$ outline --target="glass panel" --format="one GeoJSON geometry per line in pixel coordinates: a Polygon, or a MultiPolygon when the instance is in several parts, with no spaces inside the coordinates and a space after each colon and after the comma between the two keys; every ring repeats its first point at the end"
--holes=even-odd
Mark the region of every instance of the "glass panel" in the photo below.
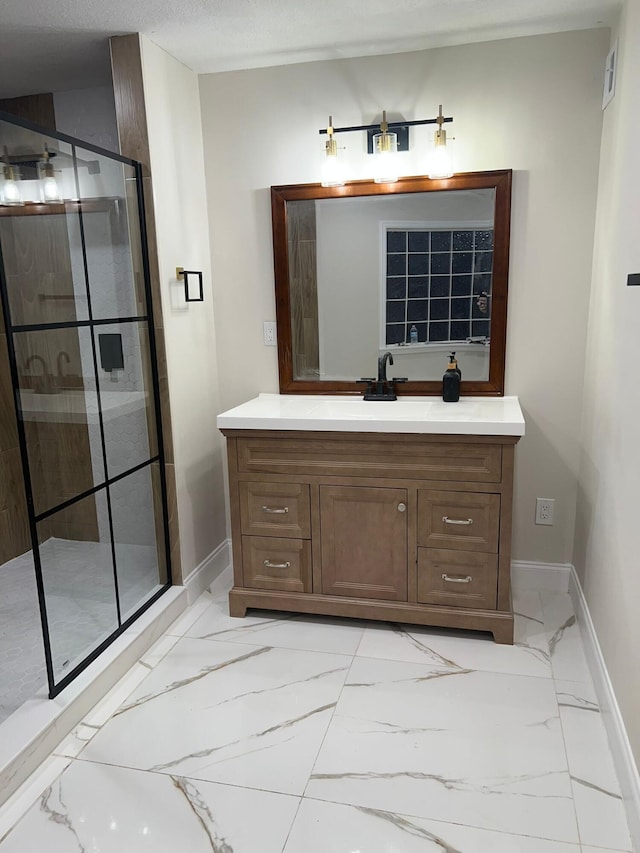
{"type": "Polygon", "coordinates": [[[90,329],[72,327],[14,334],[19,377],[20,397],[25,428],[34,501],[34,511],[36,515],[53,508],[102,483],[105,477],[99,422],[90,329]]]}
{"type": "Polygon", "coordinates": [[[109,532],[106,492],[100,491],[94,495],[84,499],[38,523],[38,536],[54,676],[58,682],[118,627],[111,543],[109,532]]]}
{"type": "Polygon", "coordinates": [[[168,572],[159,463],[148,462],[159,452],[147,322],[121,322],[147,313],[136,172],[133,166],[0,120],[0,153],[8,158],[0,165],[0,255],[10,314],[0,320],[0,565],[0,640],[6,653],[0,654],[0,719],[8,704],[5,686],[19,705],[42,682],[44,653],[35,587],[35,561],[41,566],[49,631],[45,641],[51,650],[53,668],[48,677],[54,693],[66,675],[86,664],[93,651],[116,634],[120,625],[118,591],[125,619],[134,614],[153,593],[166,585],[168,572]],[[6,344],[15,351],[20,409],[25,432],[34,506],[26,508],[9,362],[3,355],[6,344]],[[30,525],[35,516],[40,555],[31,553],[30,525]],[[127,475],[109,488],[104,481],[110,477],[127,475]],[[129,469],[143,464],[147,467],[127,476],[129,469]],[[116,550],[121,586],[116,582],[116,550]],[[97,493],[78,499],[82,494],[97,488],[97,493]]]}
{"type": "Polygon", "coordinates": [[[147,315],[140,243],[135,172],[133,167],[77,147],[78,179],[82,204],[86,258],[94,320],[147,315]]]}
{"type": "Polygon", "coordinates": [[[94,331],[98,356],[98,373],[107,458],[108,478],[113,478],[146,461],[157,454],[157,438],[152,380],[149,359],[149,343],[146,323],[124,323],[117,325],[97,326],[94,331]]]}
{"type": "Polygon", "coordinates": [[[160,488],[157,465],[152,472],[151,466],[134,473],[112,485],[110,491],[121,616],[123,622],[148,598],[167,582],[165,545],[160,496],[160,488]]]}
{"type": "MultiPolygon", "coordinates": [[[[3,122],[0,126],[0,143],[3,150],[6,145],[7,156],[23,201],[21,205],[0,204],[0,236],[12,321],[14,325],[26,325],[87,319],[86,287],[79,234],[77,195],[71,145],[64,142],[3,122]],[[47,187],[55,186],[55,193],[49,193],[50,202],[42,204],[41,197],[45,180],[47,187]],[[49,177],[42,175],[46,157],[49,177]]],[[[0,173],[7,174],[7,168],[0,168],[0,173]]]]}

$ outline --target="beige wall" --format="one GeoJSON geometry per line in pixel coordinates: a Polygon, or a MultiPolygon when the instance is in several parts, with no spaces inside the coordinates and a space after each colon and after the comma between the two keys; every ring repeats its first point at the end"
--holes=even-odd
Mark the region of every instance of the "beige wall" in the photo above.
{"type": "Polygon", "coordinates": [[[204,178],[204,166],[197,75],[145,38],[141,37],[143,72],[154,194],[164,324],[172,421],[183,578],[187,577],[226,537],[221,438],[215,428],[215,416],[220,411],[211,283],[212,279],[204,178]],[[175,281],[175,266],[204,271],[205,302],[185,305],[182,284],[175,281]]]}
{"type": "MultiPolygon", "coordinates": [[[[337,126],[371,121],[387,107],[390,117],[423,118],[436,115],[439,102],[455,119],[451,132],[456,138],[456,171],[513,168],[514,176],[506,393],[519,395],[527,420],[527,434],[517,451],[514,559],[567,562],[572,558],[580,419],[600,137],[603,65],[609,42],[608,31],[594,30],[491,42],[396,55],[304,64],[200,76],[200,85],[213,271],[221,407],[226,409],[263,391],[278,391],[277,352],[262,345],[262,322],[275,317],[273,282],[269,185],[319,180],[323,143],[317,132],[331,113],[337,126]],[[556,498],[556,524],[552,528],[533,525],[535,496],[556,498]]],[[[353,178],[368,177],[363,136],[350,134],[340,138],[353,178]]],[[[414,135],[419,144],[402,156],[401,174],[422,174],[425,167],[419,155],[427,136],[414,135]]]]}
{"type": "Polygon", "coordinates": [[[640,398],[637,375],[640,358],[640,287],[626,287],[627,274],[640,272],[640,162],[638,157],[640,125],[640,0],[629,0],[621,21],[617,90],[604,115],[587,355],[574,560],[582,581],[593,620],[636,759],[640,761],[640,615],[640,563],[638,534],[640,503],[638,488],[640,468],[640,398]]]}

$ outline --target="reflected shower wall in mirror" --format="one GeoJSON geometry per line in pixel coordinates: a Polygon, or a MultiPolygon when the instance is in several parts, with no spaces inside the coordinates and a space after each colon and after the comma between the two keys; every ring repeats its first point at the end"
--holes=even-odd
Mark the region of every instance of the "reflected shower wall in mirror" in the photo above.
{"type": "Polygon", "coordinates": [[[391,374],[410,378],[402,393],[438,394],[449,351],[455,350],[463,373],[463,394],[503,394],[511,172],[468,173],[440,181],[411,177],[386,186],[363,181],[332,189],[305,185],[272,188],[280,383],[281,392],[322,393],[361,392],[355,380],[374,373],[380,353],[391,350],[395,360],[391,374]]]}

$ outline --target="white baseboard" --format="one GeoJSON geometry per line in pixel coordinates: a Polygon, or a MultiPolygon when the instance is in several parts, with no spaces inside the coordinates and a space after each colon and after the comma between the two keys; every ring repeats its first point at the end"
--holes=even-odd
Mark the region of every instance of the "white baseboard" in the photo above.
{"type": "Polygon", "coordinates": [[[572,567],[571,564],[547,563],[524,561],[511,561],[511,578],[514,591],[531,591],[568,592],[572,567]]]}
{"type": "Polygon", "coordinates": [[[571,566],[569,591],[580,629],[587,659],[597,695],[625,806],[628,825],[634,849],[640,850],[640,775],[634,757],[620,710],[584,594],[575,567],[571,566]]]}
{"type": "Polygon", "coordinates": [[[195,568],[185,580],[184,585],[187,591],[187,597],[188,605],[191,606],[197,599],[225,570],[231,566],[231,553],[230,540],[225,540],[195,568]]]}

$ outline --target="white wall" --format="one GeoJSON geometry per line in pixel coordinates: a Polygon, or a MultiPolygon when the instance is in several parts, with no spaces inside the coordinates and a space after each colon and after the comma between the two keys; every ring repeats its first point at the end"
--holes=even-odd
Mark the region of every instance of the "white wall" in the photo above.
{"type": "MultiPolygon", "coordinates": [[[[331,113],[337,126],[371,122],[386,107],[391,118],[419,119],[436,115],[439,102],[455,120],[450,133],[456,137],[457,171],[513,168],[514,174],[506,391],[520,396],[527,420],[527,435],[518,446],[513,557],[519,559],[565,562],[571,561],[579,454],[578,446],[600,136],[603,66],[610,36],[602,29],[460,46],[405,54],[303,64],[201,76],[200,83],[212,256],[221,403],[223,409],[278,386],[276,350],[262,346],[262,321],[275,319],[269,185],[318,181],[323,148],[319,131],[331,113]],[[556,497],[556,526],[542,527],[533,524],[535,496],[556,497]]],[[[364,134],[344,136],[352,178],[367,177],[364,134]]],[[[418,146],[403,155],[401,174],[421,174],[425,169],[419,155],[426,142],[426,130],[418,146]]]]}
{"type": "Polygon", "coordinates": [[[221,436],[215,428],[215,418],[220,409],[212,294],[212,283],[198,84],[196,75],[145,37],[141,37],[143,72],[153,185],[173,435],[183,576],[187,577],[226,537],[221,436]],[[205,302],[186,305],[182,284],[174,279],[176,266],[203,271],[205,302]]]}
{"type": "Polygon", "coordinates": [[[638,158],[640,127],[640,0],[628,0],[621,22],[616,95],[605,111],[603,131],[587,353],[575,547],[575,561],[635,755],[640,763],[640,614],[640,563],[638,478],[640,470],[640,395],[637,375],[640,362],[640,287],[626,287],[627,274],[640,272],[640,163],[638,158]]]}

